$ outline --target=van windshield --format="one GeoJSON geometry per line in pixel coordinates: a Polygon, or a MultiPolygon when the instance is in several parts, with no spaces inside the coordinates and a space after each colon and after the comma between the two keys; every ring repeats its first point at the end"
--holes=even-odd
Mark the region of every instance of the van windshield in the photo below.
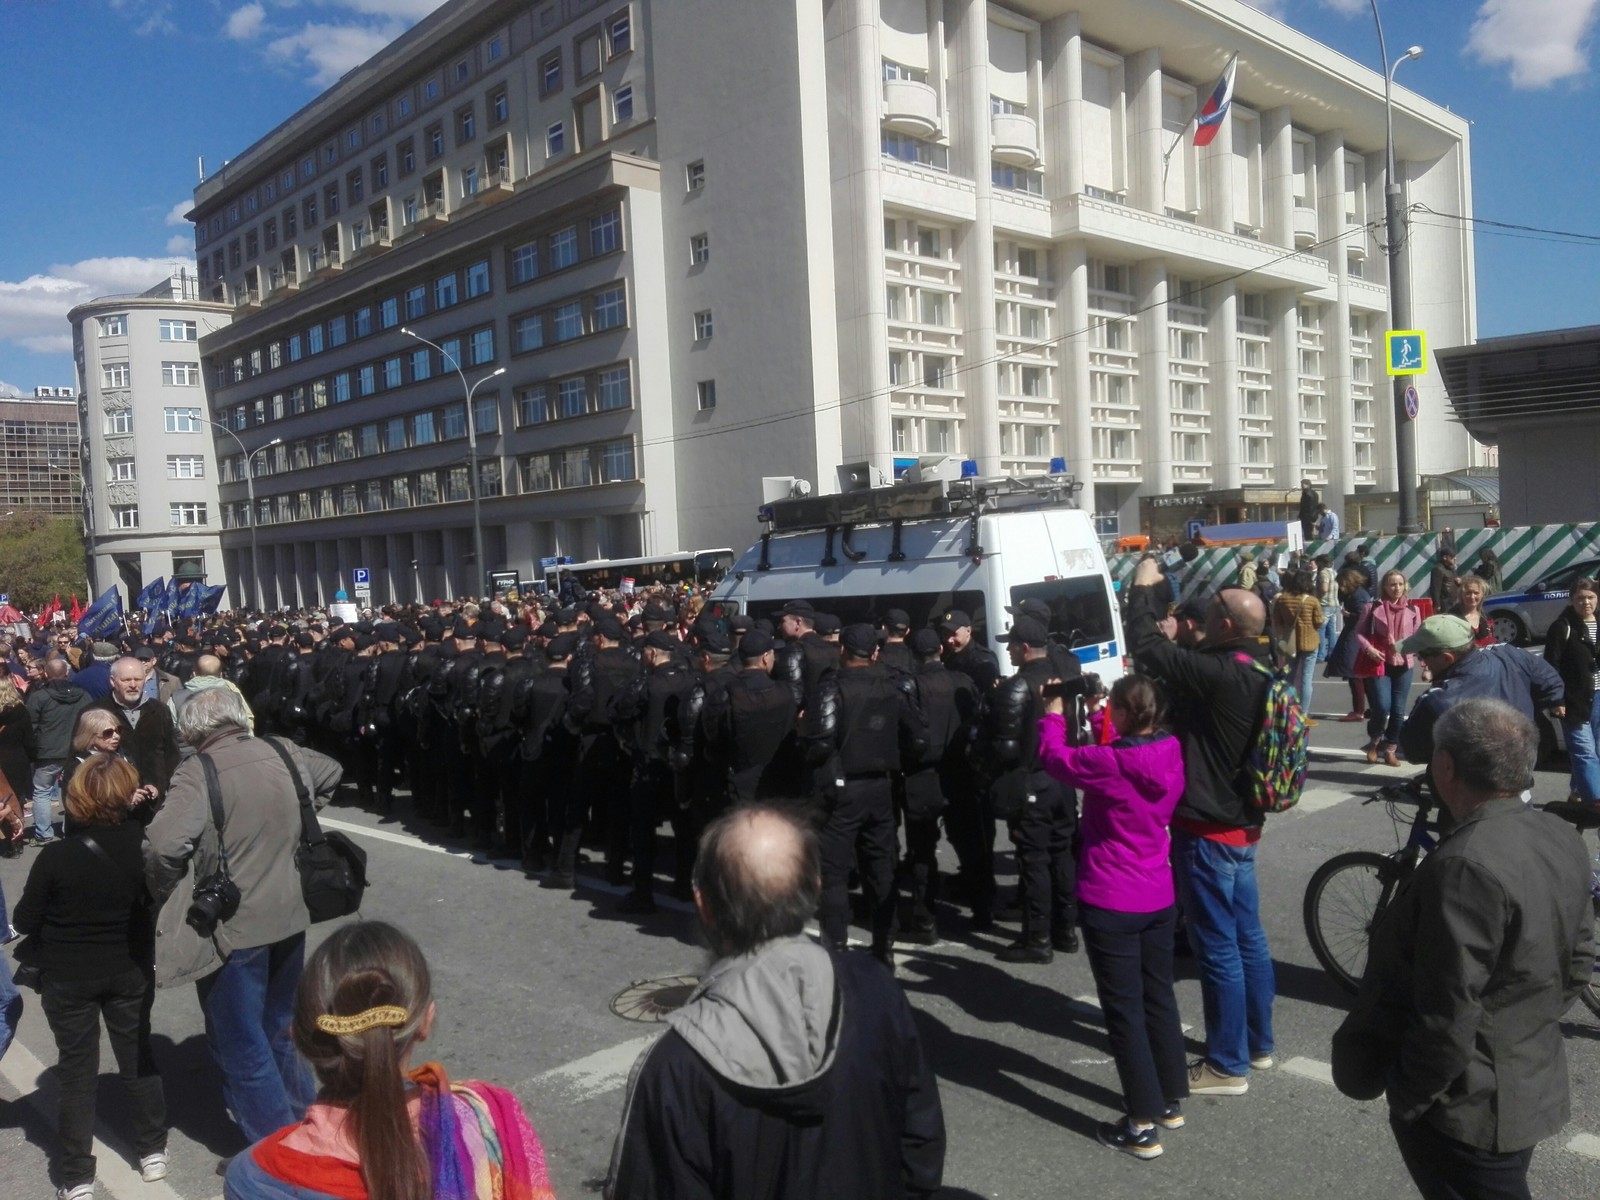
{"type": "Polygon", "coordinates": [[[966,613],[973,619],[973,639],[981,642],[987,639],[984,594],[980,589],[954,591],[907,593],[887,593],[865,596],[828,594],[749,601],[748,612],[753,619],[768,618],[775,622],[783,605],[793,599],[808,599],[818,611],[833,614],[844,624],[865,623],[880,627],[888,610],[900,609],[906,612],[912,630],[934,626],[945,612],[955,608],[966,613]]]}
{"type": "Polygon", "coordinates": [[[1071,648],[1107,642],[1116,637],[1110,600],[1104,580],[1099,575],[1086,575],[1015,586],[1010,590],[1012,608],[1024,600],[1041,600],[1050,607],[1049,631],[1053,639],[1071,648]]]}

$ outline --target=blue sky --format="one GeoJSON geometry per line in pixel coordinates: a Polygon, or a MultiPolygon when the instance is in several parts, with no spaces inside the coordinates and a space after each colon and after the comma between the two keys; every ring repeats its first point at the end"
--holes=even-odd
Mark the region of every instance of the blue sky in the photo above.
{"type": "MultiPolygon", "coordinates": [[[[181,217],[192,195],[200,156],[214,170],[434,7],[431,0],[0,0],[0,40],[14,137],[4,151],[12,186],[6,237],[0,240],[0,392],[73,382],[67,309],[93,296],[143,290],[192,257],[192,237],[181,217]]],[[[1472,120],[1475,209],[1478,218],[1600,237],[1600,118],[1593,51],[1600,0],[1379,0],[1392,57],[1421,42],[1427,54],[1401,71],[1402,83],[1472,120]]],[[[1600,323],[1600,243],[1480,228],[1477,241],[1480,336],[1600,323]]],[[[1368,0],[1260,0],[1256,5],[1361,62],[1377,65],[1377,47],[1368,0]]]]}

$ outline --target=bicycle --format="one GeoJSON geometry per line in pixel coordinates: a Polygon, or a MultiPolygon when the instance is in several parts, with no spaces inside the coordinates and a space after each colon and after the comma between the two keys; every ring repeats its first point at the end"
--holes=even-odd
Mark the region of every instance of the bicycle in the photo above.
{"type": "MultiPolygon", "coordinates": [[[[1436,816],[1436,802],[1428,793],[1423,774],[1410,780],[1378,789],[1363,804],[1384,803],[1397,826],[1402,819],[1399,805],[1415,805],[1417,810],[1404,843],[1389,855],[1371,851],[1351,851],[1334,856],[1315,871],[1307,885],[1303,906],[1303,918],[1312,953],[1334,981],[1354,995],[1365,972],[1370,935],[1402,883],[1413,873],[1424,855],[1436,846],[1444,825],[1436,816]]],[[[1581,832],[1600,828],[1600,811],[1566,802],[1550,802],[1542,809],[1574,825],[1581,832]]],[[[1599,962],[1590,982],[1578,996],[1594,1016],[1600,1017],[1600,966],[1599,962]]],[[[1592,877],[1590,888],[1595,911],[1600,915],[1600,875],[1592,877]]]]}

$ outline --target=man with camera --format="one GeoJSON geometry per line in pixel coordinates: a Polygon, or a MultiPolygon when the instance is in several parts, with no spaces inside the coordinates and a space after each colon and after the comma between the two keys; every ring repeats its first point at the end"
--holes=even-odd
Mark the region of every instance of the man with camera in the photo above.
{"type": "Polygon", "coordinates": [[[178,713],[178,734],[198,752],[177,767],[165,803],[146,830],[145,868],[152,895],[159,904],[156,968],[158,988],[195,981],[211,1051],[222,1071],[225,1102],[241,1131],[252,1143],[301,1118],[314,1092],[310,1073],[291,1045],[290,1029],[309,919],[295,857],[302,830],[297,788],[280,746],[319,808],[333,796],[342,772],[337,761],[308,748],[251,737],[248,710],[238,692],[216,687],[196,694],[178,713]]]}
{"type": "Polygon", "coordinates": [[[1194,650],[1174,642],[1178,623],[1167,615],[1169,592],[1156,559],[1139,562],[1128,595],[1125,629],[1130,651],[1141,671],[1157,679],[1168,692],[1174,731],[1182,742],[1186,787],[1172,820],[1172,859],[1190,939],[1201,971],[1206,1023],[1206,1055],[1190,1069],[1191,1093],[1237,1096],[1248,1091],[1248,1071],[1272,1066],[1275,980],[1272,961],[1260,915],[1254,863],[1264,817],[1246,802],[1240,774],[1263,718],[1269,676],[1252,665],[1264,659],[1266,610],[1260,597],[1241,588],[1223,588],[1212,597],[1206,610],[1203,641],[1194,650]]]}

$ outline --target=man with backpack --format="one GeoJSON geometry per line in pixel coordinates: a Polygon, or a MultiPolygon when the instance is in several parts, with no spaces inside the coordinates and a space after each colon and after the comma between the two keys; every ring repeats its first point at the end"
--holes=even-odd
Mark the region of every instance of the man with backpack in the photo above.
{"type": "MultiPolygon", "coordinates": [[[[1263,667],[1269,650],[1262,638],[1267,613],[1259,596],[1239,588],[1224,588],[1213,596],[1207,609],[1204,642],[1193,650],[1172,643],[1176,623],[1169,618],[1158,564],[1150,559],[1138,565],[1129,594],[1125,631],[1133,658],[1167,688],[1174,730],[1183,744],[1185,790],[1171,824],[1173,863],[1190,939],[1201,971],[1206,1027],[1206,1055],[1190,1069],[1190,1091],[1200,1095],[1242,1095],[1247,1091],[1249,1070],[1271,1067],[1274,1044],[1271,1009],[1275,993],[1273,965],[1260,915],[1254,862],[1265,814],[1252,774],[1258,734],[1275,715],[1268,704],[1273,678],[1263,667]]],[[[1299,771],[1304,767],[1303,725],[1297,749],[1299,771]]],[[[1277,801],[1283,807],[1298,797],[1296,792],[1277,801]]]]}

